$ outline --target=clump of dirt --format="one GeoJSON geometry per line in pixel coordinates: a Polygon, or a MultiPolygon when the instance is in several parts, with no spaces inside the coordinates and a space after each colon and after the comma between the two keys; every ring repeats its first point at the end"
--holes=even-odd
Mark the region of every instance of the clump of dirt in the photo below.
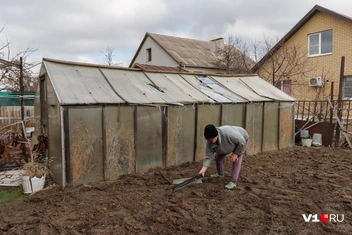
{"type": "Polygon", "coordinates": [[[224,185],[230,181],[231,163],[227,161],[225,167],[225,178],[209,178],[210,174],[215,172],[215,161],[208,171],[201,183],[195,183],[173,192],[171,182],[176,179],[191,177],[197,175],[201,167],[201,162],[187,163],[180,166],[154,170],[147,173],[121,176],[117,181],[106,181],[73,187],[47,189],[27,197],[26,201],[10,203],[1,206],[0,215],[0,232],[8,234],[205,234],[349,234],[352,230],[352,166],[351,162],[352,150],[337,148],[296,146],[292,148],[258,154],[244,157],[238,186],[233,190],[225,190],[224,185]],[[320,214],[337,214],[340,222],[306,222],[302,215],[317,214],[319,219],[320,214]]]}

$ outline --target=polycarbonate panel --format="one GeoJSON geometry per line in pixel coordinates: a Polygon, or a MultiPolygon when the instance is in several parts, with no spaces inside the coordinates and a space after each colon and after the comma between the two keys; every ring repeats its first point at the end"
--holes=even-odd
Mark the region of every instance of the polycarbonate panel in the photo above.
{"type": "Polygon", "coordinates": [[[262,141],[263,113],[263,103],[248,103],[246,109],[246,120],[245,128],[247,131],[249,135],[249,145],[247,148],[247,152],[246,150],[247,155],[252,155],[261,152],[262,148],[262,141]]]}
{"type": "Polygon", "coordinates": [[[184,107],[168,106],[167,116],[168,136],[167,155],[166,166],[177,165],[187,162],[193,162],[194,158],[194,146],[195,138],[194,140],[195,132],[195,116],[196,110],[192,105],[188,105],[184,107]]]}
{"type": "Polygon", "coordinates": [[[65,185],[63,174],[63,169],[66,169],[63,166],[63,158],[62,151],[63,145],[62,147],[61,124],[61,106],[59,106],[58,100],[57,100],[50,82],[46,81],[46,102],[48,105],[46,111],[44,115],[47,115],[48,125],[47,130],[48,140],[50,148],[48,150],[48,155],[52,161],[50,165],[50,169],[54,176],[56,182],[60,185],[65,185]]]}
{"type": "Polygon", "coordinates": [[[294,146],[295,145],[294,130],[294,123],[295,103],[293,102],[280,102],[279,109],[280,113],[279,126],[280,124],[279,141],[279,149],[281,149],[294,146]]]}
{"type": "Polygon", "coordinates": [[[143,106],[138,106],[136,114],[137,116],[137,133],[135,137],[136,139],[136,150],[137,172],[144,172],[152,168],[159,167],[163,167],[162,150],[162,120],[161,109],[157,107],[143,106]]]}
{"type": "Polygon", "coordinates": [[[240,78],[240,80],[244,83],[251,89],[262,96],[268,98],[279,101],[294,101],[295,99],[285,93],[266,81],[256,76],[257,77],[248,77],[240,78]]]}
{"type": "Polygon", "coordinates": [[[165,74],[166,77],[175,84],[176,92],[183,91],[189,97],[185,97],[185,101],[183,102],[190,102],[194,103],[194,101],[203,102],[208,102],[208,97],[198,90],[196,89],[187,82],[183,77],[178,74],[165,74]]]}
{"type": "Polygon", "coordinates": [[[222,109],[222,116],[221,125],[226,125],[239,126],[244,127],[245,108],[245,104],[223,104],[222,109]]]}
{"type": "Polygon", "coordinates": [[[60,104],[84,104],[107,103],[124,103],[124,101],[116,94],[97,67],[73,64],[59,63],[44,61],[45,67],[52,83],[60,104]]]}
{"type": "Polygon", "coordinates": [[[116,180],[120,175],[127,174],[131,174],[135,173],[135,166],[136,158],[135,160],[134,131],[134,106],[107,106],[104,108],[105,126],[105,144],[106,150],[105,165],[105,179],[110,180],[116,180]]]}
{"type": "Polygon", "coordinates": [[[214,81],[209,78],[210,77],[204,76],[182,75],[183,78],[190,84],[198,90],[205,94],[208,98],[208,102],[214,103],[213,102],[215,101],[221,103],[223,103],[244,102],[245,100],[240,98],[240,97],[228,90],[220,86],[214,81]]]}
{"type": "Polygon", "coordinates": [[[209,77],[205,75],[196,76],[197,78],[203,86],[205,86],[209,87],[213,90],[220,94],[231,101],[232,102],[246,102],[247,100],[235,93],[234,93],[227,88],[227,87],[222,85],[217,82],[219,81],[215,81],[209,77]]]}
{"type": "Polygon", "coordinates": [[[220,124],[221,109],[221,105],[198,105],[197,125],[196,146],[195,159],[196,161],[201,160],[204,158],[205,154],[205,147],[206,141],[204,137],[204,129],[206,125],[210,124],[214,124],[215,126],[219,126],[220,124]]]}
{"type": "Polygon", "coordinates": [[[145,75],[141,72],[114,69],[102,68],[101,70],[111,85],[120,97],[122,97],[126,102],[131,103],[147,104],[150,103],[164,103],[165,101],[162,97],[161,99],[162,94],[160,91],[156,91],[151,89],[152,88],[147,84],[151,83],[145,75]]]}
{"type": "Polygon", "coordinates": [[[104,179],[103,168],[103,150],[102,127],[102,107],[91,107],[85,106],[76,108],[72,107],[68,108],[69,136],[69,157],[68,162],[70,182],[74,185],[92,182],[96,182],[104,179]]]}
{"type": "MultiPolygon", "coordinates": [[[[199,92],[190,85],[188,83],[179,81],[179,82],[174,83],[175,79],[174,77],[171,81],[170,77],[173,77],[169,74],[157,73],[146,72],[146,74],[151,81],[152,81],[155,88],[162,92],[168,98],[167,102],[172,103],[193,103],[197,102],[197,97],[201,97],[202,100],[206,100],[203,95],[199,94],[199,92]],[[192,93],[196,95],[197,96],[192,97],[192,93]]],[[[178,79],[182,79],[182,77],[178,76],[178,79]]]]}
{"type": "Polygon", "coordinates": [[[192,75],[180,74],[181,77],[191,85],[199,90],[200,90],[199,87],[200,83],[198,79],[197,80],[196,76],[192,75]]]}
{"type": "Polygon", "coordinates": [[[38,81],[38,83],[37,89],[36,91],[34,101],[34,117],[39,118],[33,123],[35,128],[35,130],[32,137],[32,146],[38,143],[37,136],[42,132],[41,129],[40,115],[41,113],[40,95],[40,85],[38,81]]]}
{"type": "Polygon", "coordinates": [[[278,143],[279,133],[279,104],[278,102],[272,103],[267,102],[265,103],[264,104],[264,117],[263,140],[262,152],[268,151],[275,150],[279,149],[278,143]]]}
{"type": "MultiPolygon", "coordinates": [[[[216,80],[216,81],[224,86],[237,95],[248,101],[254,102],[257,101],[270,101],[270,99],[263,96],[261,96],[260,92],[259,94],[255,92],[251,89],[243,82],[241,81],[240,77],[222,77],[212,76],[212,78],[216,80]]],[[[247,80],[247,77],[243,78],[247,80]]],[[[277,89],[279,93],[281,91],[277,89]]]]}
{"type": "Polygon", "coordinates": [[[50,93],[49,97],[55,98],[53,89],[49,80],[44,76],[38,79],[38,84],[37,89],[35,94],[34,105],[34,116],[38,119],[34,122],[35,126],[35,130],[32,136],[32,146],[38,143],[38,136],[42,134],[48,135],[48,139],[49,143],[53,143],[52,145],[50,144],[48,150],[48,157],[50,157],[52,161],[50,165],[50,169],[54,175],[56,181],[59,185],[63,185],[62,174],[62,146],[61,141],[60,120],[60,116],[58,113],[60,112],[60,108],[57,101],[51,100],[52,107],[48,106],[47,94],[50,93]],[[52,133],[48,134],[48,130],[52,131],[52,133]],[[57,110],[53,108],[56,105],[57,110]],[[50,117],[50,123],[47,122],[50,117]],[[48,123],[51,126],[48,129],[48,123]],[[50,111],[50,115],[48,115],[48,111],[50,111]],[[41,104],[45,105],[43,108],[41,104]],[[42,99],[43,103],[40,103],[42,99]]]}
{"type": "Polygon", "coordinates": [[[209,97],[212,97],[209,100],[210,103],[232,103],[232,101],[228,99],[221,94],[215,91],[210,88],[201,86],[200,89],[203,93],[209,97]]]}

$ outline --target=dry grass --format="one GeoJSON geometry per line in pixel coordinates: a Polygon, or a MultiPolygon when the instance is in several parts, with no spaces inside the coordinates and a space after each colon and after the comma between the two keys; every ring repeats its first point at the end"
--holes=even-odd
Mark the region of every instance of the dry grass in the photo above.
{"type": "Polygon", "coordinates": [[[36,162],[31,162],[23,165],[23,175],[28,176],[31,178],[35,176],[35,177],[40,178],[45,175],[48,174],[50,174],[48,167],[45,164],[36,162]]]}
{"type": "Polygon", "coordinates": [[[74,183],[78,182],[80,178],[83,174],[89,173],[94,167],[93,160],[92,162],[94,150],[92,143],[93,140],[96,139],[92,128],[82,121],[76,121],[74,127],[72,131],[70,149],[70,154],[72,181],[74,183]]]}
{"type": "Polygon", "coordinates": [[[8,136],[15,133],[22,134],[22,124],[21,122],[17,122],[12,124],[6,125],[4,125],[0,126],[0,135],[4,136],[8,136]]]}
{"type": "Polygon", "coordinates": [[[115,179],[122,174],[135,173],[135,160],[134,139],[133,130],[129,130],[123,126],[123,125],[119,128],[109,123],[106,130],[107,151],[106,158],[106,177],[109,179],[115,179]]]}
{"type": "Polygon", "coordinates": [[[182,146],[180,146],[179,135],[182,130],[182,113],[181,115],[182,110],[178,110],[178,112],[176,116],[175,114],[175,119],[171,122],[169,122],[168,137],[168,165],[177,165],[182,161],[181,156],[181,152],[182,146]]]}

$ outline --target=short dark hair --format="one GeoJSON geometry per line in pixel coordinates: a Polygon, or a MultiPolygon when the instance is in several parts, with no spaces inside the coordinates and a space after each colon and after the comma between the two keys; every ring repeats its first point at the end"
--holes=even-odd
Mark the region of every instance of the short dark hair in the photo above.
{"type": "Polygon", "coordinates": [[[204,129],[204,136],[206,139],[210,139],[215,138],[218,134],[216,127],[212,124],[208,124],[204,129]]]}

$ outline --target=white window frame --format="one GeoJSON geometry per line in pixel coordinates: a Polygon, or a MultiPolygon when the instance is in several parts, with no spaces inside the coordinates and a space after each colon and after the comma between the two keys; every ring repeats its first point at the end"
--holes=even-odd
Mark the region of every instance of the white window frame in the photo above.
{"type": "Polygon", "coordinates": [[[331,52],[323,53],[321,53],[322,44],[321,39],[321,34],[324,32],[331,31],[332,34],[334,32],[331,30],[326,30],[328,31],[318,32],[320,33],[309,34],[308,37],[308,56],[311,57],[324,55],[328,55],[332,54],[332,49],[333,39],[332,37],[331,46],[331,52]],[[309,49],[311,48],[310,44],[311,36],[316,36],[314,35],[319,35],[318,49],[318,53],[314,54],[310,54],[311,50],[309,49]]]}
{"type": "Polygon", "coordinates": [[[352,80],[352,76],[347,76],[343,78],[343,99],[348,100],[352,100],[352,94],[350,91],[348,96],[346,96],[346,90],[347,90],[351,91],[352,89],[352,83],[351,85],[352,80]],[[347,81],[348,79],[350,84],[347,87],[347,81]]]}

